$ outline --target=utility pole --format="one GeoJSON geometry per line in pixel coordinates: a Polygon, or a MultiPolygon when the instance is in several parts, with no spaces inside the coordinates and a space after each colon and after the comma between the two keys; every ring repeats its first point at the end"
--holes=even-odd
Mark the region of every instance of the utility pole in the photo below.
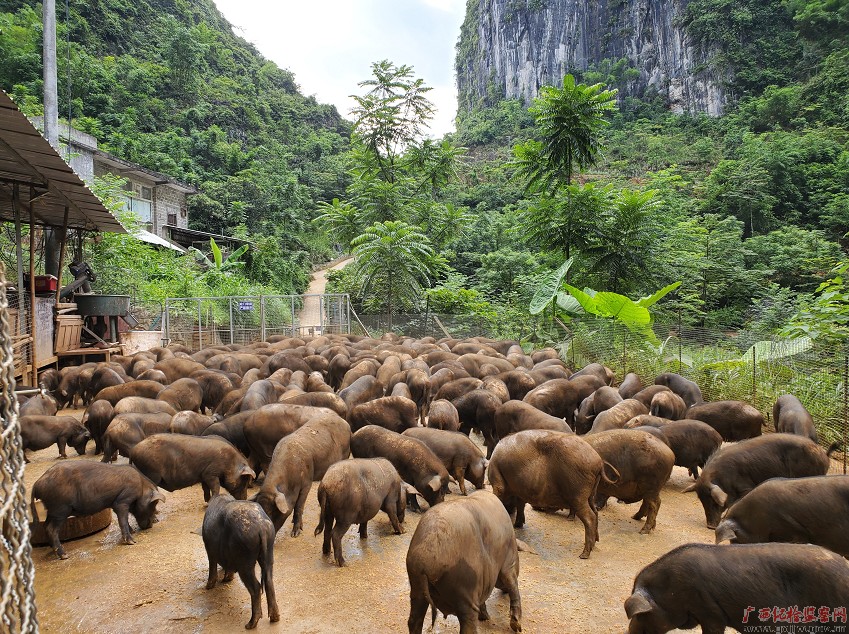
{"type": "MultiPolygon", "coordinates": [[[[56,22],[55,0],[43,0],[43,60],[44,106],[44,133],[46,140],[59,152],[58,112],[57,63],[56,22]]],[[[44,258],[45,266],[45,273],[54,275],[60,279],[59,262],[59,248],[57,232],[49,228],[45,228],[44,258]]],[[[30,227],[31,232],[35,227],[30,227]]]]}

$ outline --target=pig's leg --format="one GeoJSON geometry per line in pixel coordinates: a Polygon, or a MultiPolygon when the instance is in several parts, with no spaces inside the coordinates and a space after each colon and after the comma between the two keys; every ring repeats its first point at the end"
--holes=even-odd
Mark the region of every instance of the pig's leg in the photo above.
{"type": "Polygon", "coordinates": [[[465,468],[461,466],[457,466],[452,472],[451,476],[452,475],[457,482],[459,486],[462,495],[465,496],[467,495],[464,476],[465,474],[465,468]]]}
{"type": "Polygon", "coordinates": [[[396,534],[402,534],[405,532],[400,522],[398,517],[397,510],[395,502],[390,500],[387,505],[387,507],[385,510],[389,518],[391,524],[396,534]]]}
{"type": "Polygon", "coordinates": [[[255,575],[254,566],[249,567],[238,571],[240,578],[248,590],[251,597],[251,619],[245,626],[246,629],[254,629],[262,615],[261,590],[261,586],[255,575]]]}
{"type": "Polygon", "coordinates": [[[129,508],[127,504],[120,504],[113,508],[118,518],[118,521],[122,536],[122,543],[129,545],[135,544],[136,542],[132,537],[128,519],[129,508]]]}
{"type": "Polygon", "coordinates": [[[510,596],[510,623],[511,629],[515,632],[521,631],[521,617],[522,613],[521,606],[521,601],[516,574],[512,567],[508,567],[506,570],[502,570],[497,581],[496,586],[510,596]]]}
{"type": "Polygon", "coordinates": [[[364,521],[359,524],[359,535],[361,539],[365,539],[368,537],[367,526],[368,522],[364,521]]]}
{"type": "Polygon", "coordinates": [[[67,459],[66,450],[66,440],[64,437],[60,437],[57,441],[59,452],[59,457],[63,459],[67,459]]]}
{"type": "Polygon", "coordinates": [[[218,564],[211,552],[207,549],[207,553],[209,565],[209,569],[208,580],[206,586],[207,590],[214,588],[218,581],[218,564]]]}
{"type": "Polygon", "coordinates": [[[410,614],[408,620],[408,629],[411,634],[421,634],[423,627],[425,617],[429,606],[428,602],[424,597],[423,592],[419,589],[411,589],[410,596],[410,614]]]}
{"type": "Polygon", "coordinates": [[[331,517],[325,519],[322,552],[324,555],[328,555],[330,553],[331,545],[332,525],[333,526],[334,519],[331,515],[331,517]]]}
{"type": "Polygon", "coordinates": [[[301,488],[294,509],[293,520],[292,537],[297,537],[302,532],[303,526],[303,512],[311,486],[311,481],[301,488]]]}
{"type": "Polygon", "coordinates": [[[342,550],[341,539],[347,531],[350,526],[337,521],[332,532],[332,538],[334,554],[335,559],[338,566],[344,566],[344,559],[342,550]]]}
{"type": "Polygon", "coordinates": [[[260,553],[259,560],[263,587],[265,591],[269,618],[271,622],[277,622],[280,618],[279,609],[276,601],[276,597],[273,579],[273,539],[268,543],[264,544],[260,553]]]}
{"type": "Polygon", "coordinates": [[[69,559],[60,541],[59,536],[61,528],[65,521],[65,517],[48,516],[45,526],[45,530],[54,552],[58,555],[60,559],[69,559]]]}

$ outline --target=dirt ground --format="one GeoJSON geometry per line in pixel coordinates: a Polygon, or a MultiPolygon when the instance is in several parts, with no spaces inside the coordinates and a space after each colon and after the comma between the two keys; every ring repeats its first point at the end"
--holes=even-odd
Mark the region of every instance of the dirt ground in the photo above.
{"type": "MultiPolygon", "coordinates": [[[[34,548],[36,603],[42,632],[152,633],[239,632],[250,617],[249,595],[237,577],[232,583],[206,591],[207,562],[200,531],[205,506],[200,485],[168,494],[160,509],[160,521],[149,530],[136,533],[136,546],[121,545],[116,518],[106,530],[66,544],[69,560],[59,561],[48,547],[34,548]]],[[[588,561],[578,559],[584,539],[581,522],[567,520],[564,513],[545,514],[527,510],[527,525],[516,534],[539,553],[520,553],[520,581],[524,633],[622,633],[627,627],[623,604],[639,569],[682,543],[714,541],[695,494],[680,493],[692,481],[684,468],[676,467],[664,491],[656,530],[650,536],[637,533],[643,522],[630,519],[639,506],[613,503],[600,512],[600,540],[588,561]]],[[[404,535],[396,536],[383,512],[369,523],[369,539],[361,541],[354,525],[342,541],[348,566],[340,569],[321,556],[321,536],[312,536],[319,512],[314,485],[305,512],[303,535],[292,539],[289,520],[278,534],[275,546],[274,579],[282,619],[276,625],[263,618],[257,630],[299,634],[405,632],[410,601],[404,557],[420,516],[408,511],[404,535]]],[[[509,633],[509,598],[495,590],[487,603],[492,621],[482,624],[479,631],[509,633]]],[[[26,470],[27,489],[57,458],[56,446],[32,454],[26,470]]],[[[434,633],[459,632],[457,618],[437,618],[434,633]]],[[[91,454],[70,459],[98,460],[91,454]]]]}

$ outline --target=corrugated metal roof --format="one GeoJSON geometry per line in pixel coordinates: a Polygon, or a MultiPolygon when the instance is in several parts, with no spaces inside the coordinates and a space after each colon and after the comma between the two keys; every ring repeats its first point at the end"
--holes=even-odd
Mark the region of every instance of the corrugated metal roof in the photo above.
{"type": "Polygon", "coordinates": [[[5,92],[0,89],[0,219],[13,221],[12,199],[13,185],[18,183],[22,218],[26,224],[29,220],[29,205],[32,200],[36,224],[62,227],[65,207],[69,208],[68,227],[110,232],[126,232],[120,223],[21,112],[5,92]]]}

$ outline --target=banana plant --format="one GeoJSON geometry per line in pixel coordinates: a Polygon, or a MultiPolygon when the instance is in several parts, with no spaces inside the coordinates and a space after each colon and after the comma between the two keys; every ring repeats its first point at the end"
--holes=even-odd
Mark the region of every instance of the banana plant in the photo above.
{"type": "Polygon", "coordinates": [[[529,312],[533,315],[539,314],[553,302],[560,308],[570,314],[586,313],[616,320],[633,331],[638,332],[657,345],[659,343],[651,328],[652,316],[648,309],[669,293],[681,286],[680,280],[668,285],[647,296],[634,300],[618,293],[599,291],[587,288],[581,290],[563,282],[573,262],[573,258],[569,258],[557,269],[545,275],[540,282],[529,306],[529,312]]]}
{"type": "Polygon", "coordinates": [[[212,259],[195,247],[191,247],[190,251],[192,252],[198,262],[208,270],[214,270],[224,274],[243,268],[246,262],[240,260],[241,256],[248,251],[249,245],[243,245],[224,258],[221,250],[213,238],[210,238],[210,246],[212,259]]]}

